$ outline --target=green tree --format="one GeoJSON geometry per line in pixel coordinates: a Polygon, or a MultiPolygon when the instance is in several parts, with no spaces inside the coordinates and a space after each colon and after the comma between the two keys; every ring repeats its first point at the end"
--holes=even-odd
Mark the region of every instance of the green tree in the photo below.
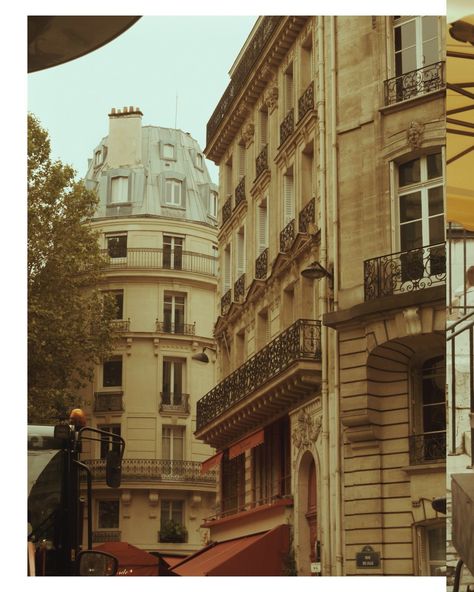
{"type": "Polygon", "coordinates": [[[98,289],[104,262],[99,249],[98,238],[90,223],[97,205],[97,195],[86,189],[83,183],[75,181],[75,170],[59,161],[52,161],[49,136],[35,116],[29,113],[28,118],[28,339],[28,422],[33,423],[45,423],[66,417],[71,407],[79,404],[78,391],[92,379],[94,365],[109,355],[113,346],[113,331],[111,325],[114,311],[111,299],[103,297],[98,289]]]}

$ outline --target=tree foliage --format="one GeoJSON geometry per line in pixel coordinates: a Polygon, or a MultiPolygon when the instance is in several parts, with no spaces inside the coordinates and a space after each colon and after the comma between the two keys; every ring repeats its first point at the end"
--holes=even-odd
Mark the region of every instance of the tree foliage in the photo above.
{"type": "Polygon", "coordinates": [[[75,180],[75,170],[59,161],[52,161],[49,136],[35,116],[30,114],[28,118],[28,330],[28,422],[43,423],[65,418],[71,406],[79,404],[77,392],[92,380],[94,365],[110,354],[113,344],[111,321],[114,312],[112,300],[102,297],[99,289],[103,260],[100,253],[97,233],[92,228],[90,223],[97,205],[96,193],[86,189],[84,184],[75,180]]]}

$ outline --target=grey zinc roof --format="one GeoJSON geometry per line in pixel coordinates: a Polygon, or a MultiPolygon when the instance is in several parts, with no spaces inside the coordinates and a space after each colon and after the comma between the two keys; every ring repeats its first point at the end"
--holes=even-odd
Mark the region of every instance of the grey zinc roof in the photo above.
{"type": "Polygon", "coordinates": [[[209,215],[209,199],[211,190],[217,193],[218,189],[211,181],[205,162],[205,158],[197,141],[190,134],[180,130],[155,126],[142,126],[142,162],[114,169],[107,164],[107,151],[109,140],[107,135],[94,150],[94,157],[90,160],[89,168],[85,181],[88,188],[97,190],[99,195],[99,204],[96,214],[97,218],[104,217],[138,215],[154,215],[209,224],[215,226],[218,222],[209,215]],[[110,179],[115,176],[128,176],[131,181],[129,192],[129,202],[116,205],[110,203],[110,179]],[[180,208],[165,204],[165,185],[167,177],[181,182],[183,190],[181,193],[182,201],[180,208]],[[173,158],[164,158],[163,147],[167,143],[174,147],[173,158]],[[99,151],[105,154],[103,162],[96,167],[95,154],[99,151]],[[202,167],[197,164],[198,154],[202,155],[202,167]]]}

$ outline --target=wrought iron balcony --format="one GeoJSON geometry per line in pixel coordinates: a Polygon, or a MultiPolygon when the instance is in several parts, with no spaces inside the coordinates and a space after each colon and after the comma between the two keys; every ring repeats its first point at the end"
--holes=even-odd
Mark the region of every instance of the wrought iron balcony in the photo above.
{"type": "Polygon", "coordinates": [[[129,332],[130,330],[130,319],[126,320],[122,320],[116,319],[117,320],[113,320],[111,324],[114,331],[123,333],[125,332],[129,332]]]}
{"type": "Polygon", "coordinates": [[[232,301],[232,291],[230,288],[224,295],[221,299],[221,314],[222,316],[226,315],[231,305],[232,301]]]}
{"type": "Polygon", "coordinates": [[[95,392],[94,395],[95,402],[94,403],[94,412],[123,411],[123,391],[118,392],[95,392]]]}
{"type": "Polygon", "coordinates": [[[440,431],[436,432],[430,432],[409,436],[409,444],[410,464],[413,465],[446,460],[446,431],[440,431]]]}
{"type": "Polygon", "coordinates": [[[446,283],[446,265],[445,244],[441,243],[407,251],[395,253],[371,259],[364,261],[364,285],[365,301],[371,300],[386,296],[419,290],[446,283]]]}
{"type": "Polygon", "coordinates": [[[280,146],[284,143],[288,137],[292,135],[294,131],[294,107],[288,112],[280,126],[280,146]]]}
{"type": "Polygon", "coordinates": [[[298,101],[298,122],[310,111],[314,109],[314,84],[312,80],[311,82],[305,91],[301,96],[298,101]]]}
{"type": "MultiPolygon", "coordinates": [[[[181,460],[153,459],[122,459],[122,482],[164,481],[199,482],[213,484],[216,482],[216,471],[213,469],[201,475],[201,462],[181,460]]],[[[93,480],[100,481],[105,481],[106,472],[105,467],[105,459],[98,460],[85,460],[84,462],[91,470],[93,480]]]]}
{"type": "Polygon", "coordinates": [[[268,170],[268,143],[262,149],[256,159],[256,178],[258,178],[264,171],[268,170]]]}
{"type": "Polygon", "coordinates": [[[266,279],[268,270],[268,247],[257,257],[255,264],[255,279],[266,279]]]}
{"type": "Polygon", "coordinates": [[[237,186],[235,192],[235,208],[237,208],[242,202],[246,201],[245,184],[245,176],[243,176],[237,186]]]}
{"type": "Polygon", "coordinates": [[[191,324],[187,323],[175,323],[168,321],[159,321],[157,318],[156,323],[156,331],[166,333],[172,334],[187,335],[195,335],[195,323],[191,324]]]}
{"type": "Polygon", "coordinates": [[[401,102],[434,91],[443,89],[445,87],[444,72],[444,62],[441,61],[387,80],[384,83],[385,106],[387,106],[401,102]]]}
{"type": "Polygon", "coordinates": [[[109,271],[117,269],[143,269],[147,270],[164,269],[170,269],[180,271],[192,272],[212,276],[216,276],[216,266],[215,257],[209,255],[193,252],[175,249],[174,251],[166,250],[164,258],[163,248],[127,248],[125,257],[110,257],[109,252],[105,249],[101,251],[105,259],[105,269],[109,271]]]}
{"type": "Polygon", "coordinates": [[[174,528],[174,530],[169,528],[164,528],[158,532],[157,538],[159,543],[186,543],[188,540],[188,534],[183,525],[178,528],[174,528]]]}
{"type": "Polygon", "coordinates": [[[182,393],[178,392],[160,392],[160,402],[159,411],[164,412],[180,414],[190,414],[190,409],[189,400],[190,398],[189,394],[182,393]]]}
{"type": "Polygon", "coordinates": [[[224,224],[231,218],[232,212],[232,196],[230,195],[224,204],[222,210],[222,224],[224,224]]]}
{"type": "Polygon", "coordinates": [[[271,379],[277,376],[298,361],[302,360],[321,361],[321,321],[300,319],[280,334],[197,402],[197,430],[199,430],[233,406],[244,399],[271,379]]]}
{"type": "Polygon", "coordinates": [[[238,302],[239,302],[244,299],[245,293],[245,273],[243,273],[234,284],[234,300],[238,302]]]}
{"type": "Polygon", "coordinates": [[[280,252],[285,253],[290,250],[296,236],[296,220],[294,219],[290,221],[280,233],[280,252]]]}
{"type": "Polygon", "coordinates": [[[116,542],[121,542],[121,531],[117,530],[109,530],[107,531],[103,530],[98,531],[93,531],[92,536],[92,543],[116,542]]]}
{"type": "Polygon", "coordinates": [[[315,222],[315,198],[312,198],[304,207],[299,214],[299,233],[308,233],[310,224],[315,222]]]}

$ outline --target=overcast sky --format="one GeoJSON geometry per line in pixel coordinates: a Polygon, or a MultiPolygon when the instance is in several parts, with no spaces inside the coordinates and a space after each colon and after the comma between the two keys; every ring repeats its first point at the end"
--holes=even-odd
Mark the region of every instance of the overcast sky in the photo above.
{"type": "MultiPolygon", "coordinates": [[[[229,82],[228,72],[256,20],[256,16],[144,16],[128,30],[109,44],[79,59],[28,76],[28,109],[37,116],[51,136],[53,157],[73,166],[81,177],[87,172],[87,160],[100,140],[108,133],[108,115],[112,107],[139,106],[143,113],[143,124],[167,127],[176,127],[190,133],[204,149],[207,122],[229,82]]],[[[208,167],[214,182],[218,181],[217,167],[208,161],[208,167]]]]}

